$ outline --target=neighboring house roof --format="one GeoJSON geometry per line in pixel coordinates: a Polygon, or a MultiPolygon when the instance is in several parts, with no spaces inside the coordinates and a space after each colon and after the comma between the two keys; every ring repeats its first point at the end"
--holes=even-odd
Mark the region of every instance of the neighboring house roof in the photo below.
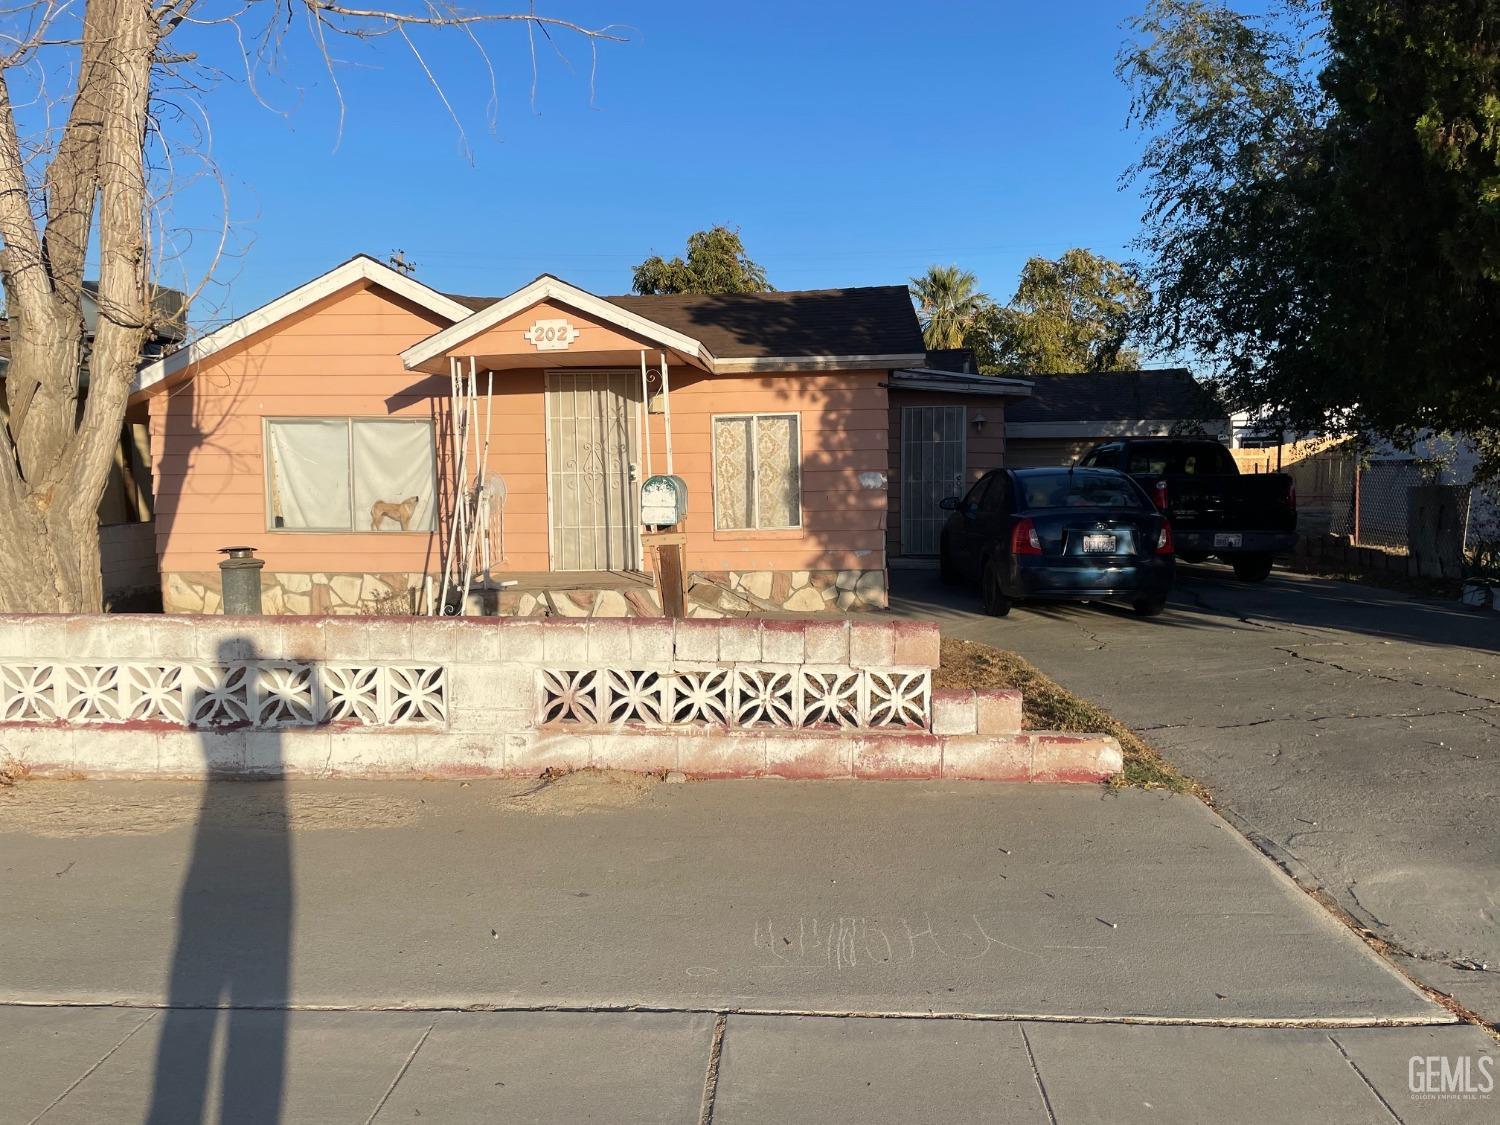
{"type": "Polygon", "coordinates": [[[1032,376],[1032,396],[1007,409],[1007,424],[1059,423],[1083,421],[1114,421],[1121,422],[1194,420],[1221,426],[1227,425],[1227,416],[1215,397],[1184,368],[1114,372],[1032,376]]]}
{"type": "Polygon", "coordinates": [[[976,356],[971,348],[962,348],[928,349],[923,366],[929,369],[965,373],[980,373],[976,356]]]}
{"type": "Polygon", "coordinates": [[[990,397],[1025,397],[1031,395],[1033,385],[1030,381],[997,376],[933,369],[928,367],[893,370],[889,385],[893,389],[905,389],[990,397]]]}
{"type": "Polygon", "coordinates": [[[131,387],[131,396],[150,391],[178,372],[284,319],[356,282],[363,280],[379,285],[451,322],[467,317],[470,311],[467,307],[366,255],[358,255],[320,276],[141,369],[131,387]]]}
{"type": "MultiPolygon", "coordinates": [[[[143,354],[154,357],[160,355],[166,348],[181,342],[186,333],[187,297],[179,290],[162,287],[152,292],[152,305],[156,316],[143,348],[143,354]]],[[[97,301],[98,281],[86,280],[82,284],[83,297],[82,307],[86,340],[93,340],[97,319],[97,301]]],[[[0,376],[12,355],[8,320],[0,316],[0,376]]]]}
{"type": "MultiPolygon", "coordinates": [[[[851,288],[712,295],[635,295],[607,296],[598,299],[701,343],[716,358],[754,359],[824,357],[829,356],[898,357],[906,364],[925,353],[918,322],[906,286],[874,286],[851,288]]],[[[476,311],[488,309],[504,298],[453,295],[453,299],[476,311]]]]}

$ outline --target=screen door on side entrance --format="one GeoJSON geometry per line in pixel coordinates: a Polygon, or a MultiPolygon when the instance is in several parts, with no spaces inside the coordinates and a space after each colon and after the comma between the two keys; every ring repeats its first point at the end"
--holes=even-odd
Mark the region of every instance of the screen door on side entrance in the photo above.
{"type": "Polygon", "coordinates": [[[944,497],[961,495],[965,488],[965,459],[964,406],[917,406],[903,408],[902,448],[901,510],[902,554],[909,556],[938,555],[940,531],[949,514],[938,507],[944,497]]]}
{"type": "Polygon", "coordinates": [[[547,376],[548,464],[551,569],[555,571],[627,570],[640,568],[636,482],[640,374],[623,371],[549,372],[547,376]]]}

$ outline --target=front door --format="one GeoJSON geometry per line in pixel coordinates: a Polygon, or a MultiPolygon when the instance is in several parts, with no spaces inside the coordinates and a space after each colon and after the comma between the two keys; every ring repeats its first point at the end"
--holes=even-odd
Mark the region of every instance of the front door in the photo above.
{"type": "Polygon", "coordinates": [[[965,459],[964,406],[914,406],[902,408],[901,550],[906,556],[933,556],[938,554],[940,532],[949,514],[938,507],[944,497],[961,495],[964,491],[965,459]]]}
{"type": "Polygon", "coordinates": [[[640,388],[639,374],[623,371],[556,371],[547,374],[548,466],[551,570],[558,571],[626,570],[639,568],[639,531],[636,478],[640,388]]]}

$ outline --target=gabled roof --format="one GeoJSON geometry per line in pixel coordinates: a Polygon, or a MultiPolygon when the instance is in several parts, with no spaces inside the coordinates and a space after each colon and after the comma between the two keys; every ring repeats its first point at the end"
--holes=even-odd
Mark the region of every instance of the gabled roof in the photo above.
{"type": "Polygon", "coordinates": [[[1054,423],[1078,421],[1114,421],[1195,420],[1222,423],[1226,420],[1225,412],[1209,390],[1197,382],[1186,368],[1031,376],[1032,395],[1007,408],[1007,423],[1054,423]]]}
{"type": "Polygon", "coordinates": [[[543,301],[553,301],[571,306],[601,322],[664,347],[703,361],[706,365],[712,361],[712,353],[698,340],[638,312],[627,309],[551,275],[544,274],[504,298],[496,298],[458,322],[411,346],[400,355],[407,368],[414,368],[448,352],[502,322],[543,301]]]}
{"type": "MultiPolygon", "coordinates": [[[[627,295],[593,298],[697,341],[717,358],[716,369],[724,370],[731,366],[769,368],[780,358],[857,358],[875,360],[872,367],[920,364],[926,358],[921,333],[908,290],[903,285],[735,294],[627,295]]],[[[454,295],[453,299],[479,311],[492,308],[497,298],[454,295]]]]}
{"type": "Polygon", "coordinates": [[[140,370],[131,387],[132,396],[151,390],[173,375],[361,280],[378,285],[451,322],[467,317],[470,311],[467,307],[366,255],[359,255],[314,279],[140,370]]]}

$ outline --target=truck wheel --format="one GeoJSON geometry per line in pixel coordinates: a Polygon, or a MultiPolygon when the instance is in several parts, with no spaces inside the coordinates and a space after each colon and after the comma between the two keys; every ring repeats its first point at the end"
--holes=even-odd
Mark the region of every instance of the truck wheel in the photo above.
{"type": "Polygon", "coordinates": [[[1273,555],[1268,552],[1257,552],[1232,557],[1232,563],[1237,579],[1244,582],[1259,582],[1267,578],[1272,570],[1273,555]]]}
{"type": "Polygon", "coordinates": [[[984,613],[994,617],[1004,617],[1010,612],[1011,601],[1003,592],[998,568],[992,563],[987,563],[984,568],[981,583],[981,594],[984,613]]]}
{"type": "Polygon", "coordinates": [[[1152,617],[1160,615],[1165,610],[1166,602],[1165,597],[1153,597],[1139,600],[1133,603],[1134,612],[1141,617],[1152,617]]]}

